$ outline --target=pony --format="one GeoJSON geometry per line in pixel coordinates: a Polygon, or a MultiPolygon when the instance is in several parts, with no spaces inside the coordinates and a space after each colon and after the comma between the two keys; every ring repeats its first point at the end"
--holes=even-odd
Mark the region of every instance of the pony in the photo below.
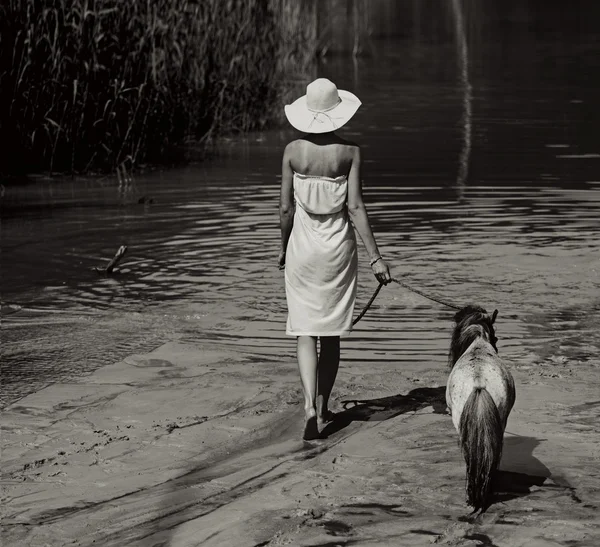
{"type": "Polygon", "coordinates": [[[483,307],[468,304],[454,315],[455,324],[448,357],[448,366],[451,370],[446,387],[446,401],[455,428],[459,435],[459,441],[466,465],[466,491],[467,503],[473,507],[473,513],[487,510],[493,486],[493,477],[500,463],[502,454],[504,433],[509,415],[513,407],[516,396],[514,380],[509,370],[498,355],[494,325],[499,310],[494,311],[491,318],[483,307]]]}

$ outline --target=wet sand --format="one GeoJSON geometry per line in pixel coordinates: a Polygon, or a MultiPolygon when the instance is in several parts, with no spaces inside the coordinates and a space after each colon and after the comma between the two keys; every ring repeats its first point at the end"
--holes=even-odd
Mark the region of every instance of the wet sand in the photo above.
{"type": "Polygon", "coordinates": [[[596,362],[520,362],[513,369],[517,386],[517,403],[509,420],[497,494],[488,512],[472,520],[464,499],[464,466],[444,400],[445,363],[384,363],[375,367],[354,362],[343,363],[334,392],[333,409],[339,413],[335,422],[326,427],[323,440],[304,444],[300,439],[303,417],[296,363],[264,364],[222,348],[171,342],[146,355],[134,355],[66,384],[53,384],[5,408],[2,421],[2,524],[3,546],[101,545],[106,546],[276,546],[396,545],[509,546],[600,546],[600,394],[596,362]]]}

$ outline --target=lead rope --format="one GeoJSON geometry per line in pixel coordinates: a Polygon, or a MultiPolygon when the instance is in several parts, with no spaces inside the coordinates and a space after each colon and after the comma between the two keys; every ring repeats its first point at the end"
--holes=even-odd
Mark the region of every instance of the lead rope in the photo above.
{"type": "MultiPolygon", "coordinates": [[[[394,278],[392,278],[391,281],[423,297],[435,302],[456,310],[460,310],[461,308],[438,298],[428,295],[410,286],[405,283],[394,278]]],[[[381,289],[385,284],[381,282],[366,305],[357,317],[353,322],[353,326],[361,320],[372,304],[379,293],[381,289]]]]}

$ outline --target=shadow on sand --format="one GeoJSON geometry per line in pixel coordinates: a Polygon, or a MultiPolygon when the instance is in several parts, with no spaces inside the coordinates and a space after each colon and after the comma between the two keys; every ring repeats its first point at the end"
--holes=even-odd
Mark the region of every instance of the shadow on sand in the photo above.
{"type": "Polygon", "coordinates": [[[437,414],[447,414],[445,396],[446,386],[432,388],[424,387],[414,389],[404,396],[400,394],[382,398],[363,400],[347,400],[342,402],[344,410],[336,414],[334,420],[325,427],[321,433],[320,438],[326,438],[342,430],[355,421],[384,421],[402,414],[415,411],[431,406],[437,414]]]}
{"type": "Polygon", "coordinates": [[[494,479],[494,495],[490,505],[526,496],[531,493],[532,487],[540,487],[551,477],[552,473],[544,464],[533,455],[533,451],[544,439],[522,436],[510,436],[505,438],[502,461],[494,479]]]}
{"type": "MultiPolygon", "coordinates": [[[[532,437],[511,435],[505,437],[501,466],[494,479],[494,495],[487,508],[495,504],[526,496],[531,493],[533,487],[540,487],[546,484],[552,473],[544,464],[533,455],[534,450],[545,440],[532,437]]],[[[417,388],[404,395],[400,394],[383,398],[359,400],[347,400],[342,402],[344,410],[335,415],[335,419],[324,428],[320,436],[322,440],[342,430],[355,421],[384,421],[408,412],[413,412],[431,406],[436,414],[448,414],[445,397],[446,386],[432,388],[428,387],[417,388]]]]}

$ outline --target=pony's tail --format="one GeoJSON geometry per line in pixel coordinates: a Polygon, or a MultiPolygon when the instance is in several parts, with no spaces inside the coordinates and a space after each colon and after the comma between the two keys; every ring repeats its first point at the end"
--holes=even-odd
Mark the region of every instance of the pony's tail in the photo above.
{"type": "Polygon", "coordinates": [[[489,392],[483,387],[473,389],[462,411],[459,425],[460,433],[460,442],[467,469],[467,503],[474,507],[474,511],[486,509],[492,486],[492,476],[499,465],[501,459],[503,442],[503,426],[498,410],[489,392]]]}

